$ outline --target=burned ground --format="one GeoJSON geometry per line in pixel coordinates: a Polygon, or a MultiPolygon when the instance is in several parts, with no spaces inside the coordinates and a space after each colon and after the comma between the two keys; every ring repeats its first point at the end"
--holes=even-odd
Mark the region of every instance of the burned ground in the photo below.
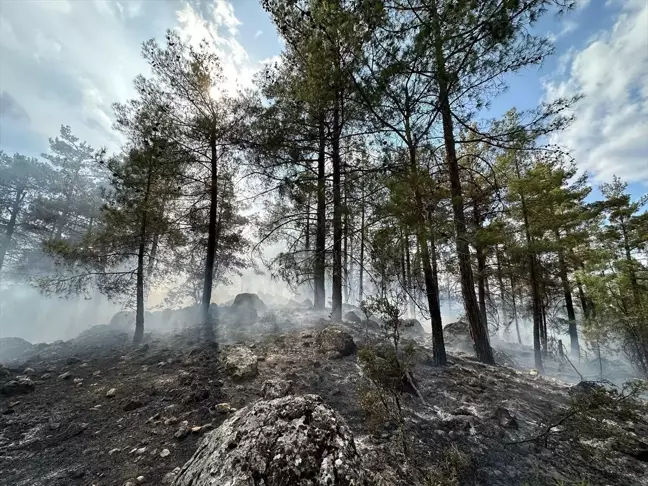
{"type": "MultiPolygon", "coordinates": [[[[425,341],[421,341],[414,376],[423,400],[412,393],[404,397],[408,457],[402,455],[402,434],[393,427],[372,427],[358,396],[363,374],[356,355],[321,349],[318,332],[328,324],[306,310],[290,310],[301,328],[282,333],[267,332],[237,344],[221,345],[219,350],[201,345],[196,332],[189,329],[163,335],[148,335],[146,345],[134,349],[125,338],[103,326],[73,342],[35,346],[38,354],[10,363],[1,380],[5,384],[26,375],[34,386],[23,394],[0,395],[0,483],[14,486],[164,484],[191,457],[203,435],[219,425],[236,410],[263,398],[264,382],[270,379],[291,380],[294,395],[317,394],[348,422],[373,484],[394,485],[549,485],[553,484],[640,485],[648,473],[648,464],[642,453],[642,442],[648,435],[648,415],[644,406],[636,404],[628,411],[602,406],[596,414],[579,413],[552,428],[548,427],[573,411],[571,385],[504,366],[485,366],[464,353],[451,354],[447,368],[432,367],[425,341]],[[228,355],[243,348],[257,358],[256,369],[238,373],[226,365],[228,355]],[[103,332],[100,343],[90,338],[94,332],[103,332]],[[544,436],[524,443],[548,430],[544,436]]],[[[360,347],[368,337],[360,322],[342,325],[360,347]]]]}

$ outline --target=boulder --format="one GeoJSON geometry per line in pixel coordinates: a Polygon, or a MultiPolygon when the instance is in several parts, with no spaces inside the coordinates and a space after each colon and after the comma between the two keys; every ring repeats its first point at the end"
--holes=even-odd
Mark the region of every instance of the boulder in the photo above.
{"type": "Polygon", "coordinates": [[[216,485],[239,486],[255,484],[270,486],[313,486],[318,485],[341,486],[358,486],[367,484],[365,472],[351,432],[342,417],[315,395],[290,396],[269,401],[259,401],[238,411],[218,428],[206,435],[195,454],[181,469],[173,481],[174,486],[206,486],[216,485]]]}
{"type": "Polygon", "coordinates": [[[461,321],[448,324],[444,328],[444,342],[446,346],[457,349],[462,351],[471,352],[473,351],[473,345],[470,333],[470,328],[468,323],[461,321]]]}
{"type": "Polygon", "coordinates": [[[253,293],[241,293],[236,296],[233,302],[232,307],[251,307],[255,309],[257,313],[265,312],[266,308],[265,304],[257,294],[253,293]]]}
{"type": "Polygon", "coordinates": [[[351,335],[340,327],[335,325],[331,325],[318,332],[316,336],[316,343],[320,350],[325,353],[336,353],[341,357],[353,354],[356,350],[356,345],[351,335]]]}
{"type": "Polygon", "coordinates": [[[135,321],[135,311],[120,311],[114,314],[110,321],[109,326],[117,328],[121,330],[128,331],[134,329],[135,321]]]}
{"type": "Polygon", "coordinates": [[[225,366],[227,371],[234,380],[241,380],[254,377],[258,374],[257,358],[248,348],[241,346],[236,346],[229,349],[225,361],[225,366]]]}
{"type": "Polygon", "coordinates": [[[404,336],[413,337],[425,337],[426,333],[421,323],[416,319],[405,319],[401,321],[403,333],[404,336]]]}
{"type": "Polygon", "coordinates": [[[261,393],[263,397],[267,400],[275,399],[284,397],[293,393],[293,383],[291,380],[273,379],[271,380],[266,380],[262,385],[261,393]]]}
{"type": "Polygon", "coordinates": [[[35,386],[29,378],[21,376],[4,384],[0,389],[0,395],[9,396],[22,395],[27,394],[35,390],[35,386]]]}
{"type": "Polygon", "coordinates": [[[34,346],[24,339],[16,337],[8,337],[4,338],[0,338],[0,363],[7,363],[18,359],[27,357],[34,350],[34,346]]]}
{"type": "Polygon", "coordinates": [[[361,318],[353,311],[348,311],[344,316],[344,320],[350,322],[357,323],[361,322],[361,318]]]}

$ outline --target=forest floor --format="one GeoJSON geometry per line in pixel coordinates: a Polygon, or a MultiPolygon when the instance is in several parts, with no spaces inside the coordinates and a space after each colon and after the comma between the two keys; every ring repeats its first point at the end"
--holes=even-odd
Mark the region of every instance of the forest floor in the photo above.
{"type": "MultiPolygon", "coordinates": [[[[638,486],[648,484],[648,411],[646,404],[604,393],[590,394],[585,386],[578,387],[509,367],[483,365],[465,353],[450,354],[448,367],[432,367],[424,340],[419,345],[420,356],[414,374],[419,393],[404,396],[405,427],[402,433],[393,427],[373,427],[359,398],[361,371],[355,353],[344,357],[321,353],[316,343],[316,333],[326,325],[319,316],[296,310],[291,319],[300,319],[300,329],[268,334],[234,345],[221,345],[219,352],[201,344],[191,329],[163,335],[147,334],[145,346],[136,348],[129,344],[129,336],[105,326],[96,326],[72,341],[37,346],[37,353],[11,362],[0,370],[4,395],[0,394],[0,485],[20,486],[169,484],[177,470],[192,456],[204,434],[220,425],[235,410],[262,398],[262,382],[279,378],[292,381],[295,394],[316,393],[347,420],[374,485],[601,485],[638,486]],[[225,362],[228,355],[239,351],[243,346],[257,357],[257,366],[246,377],[235,376],[225,362]],[[403,455],[403,437],[407,447],[407,455],[403,455]]],[[[361,330],[350,323],[344,328],[360,343],[363,338],[361,330]]]]}

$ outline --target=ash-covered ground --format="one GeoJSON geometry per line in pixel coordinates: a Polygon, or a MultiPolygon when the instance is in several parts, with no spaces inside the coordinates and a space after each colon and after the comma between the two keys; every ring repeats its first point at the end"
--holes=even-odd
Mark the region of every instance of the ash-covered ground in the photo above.
{"type": "Polygon", "coordinates": [[[648,484],[648,411],[646,403],[591,390],[588,385],[572,385],[580,379],[558,360],[549,360],[548,371],[565,374],[562,381],[529,373],[528,350],[513,346],[497,351],[498,366],[484,366],[466,352],[466,338],[458,324],[448,331],[451,352],[448,366],[439,369],[431,364],[429,338],[418,325],[409,329],[407,338],[416,342],[416,364],[412,373],[418,393],[403,394],[404,431],[390,424],[374,424],[360,398],[363,375],[356,349],[376,337],[377,322],[360,321],[352,316],[334,327],[327,317],[308,308],[308,303],[275,308],[246,299],[246,303],[218,308],[220,349],[202,344],[197,328],[183,326],[178,312],[155,316],[157,330],[146,334],[144,346],[133,347],[128,314],[117,316],[110,324],[91,328],[70,341],[35,345],[11,338],[0,339],[0,386],[0,484],[14,486],[171,484],[203,440],[238,410],[275,395],[277,386],[287,388],[275,396],[314,394],[341,416],[351,431],[370,485],[533,485],[576,484],[629,486],[648,484]]]}

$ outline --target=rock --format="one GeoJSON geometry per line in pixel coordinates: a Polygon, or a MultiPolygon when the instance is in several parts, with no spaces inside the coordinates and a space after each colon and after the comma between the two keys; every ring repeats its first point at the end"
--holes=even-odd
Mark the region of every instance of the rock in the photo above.
{"type": "Polygon", "coordinates": [[[52,375],[50,374],[52,373],[45,373],[41,376],[41,380],[46,380],[50,379],[52,375]]]}
{"type": "Polygon", "coordinates": [[[166,448],[162,450],[159,455],[160,455],[160,457],[164,458],[170,455],[170,453],[169,449],[166,449],[166,448]]]}
{"type": "Polygon", "coordinates": [[[126,412],[135,410],[143,406],[142,402],[136,399],[128,399],[124,404],[122,408],[126,412]]]}
{"type": "Polygon", "coordinates": [[[473,352],[473,344],[470,332],[470,328],[468,323],[460,321],[448,324],[444,328],[444,341],[446,346],[467,352],[473,352]]]}
{"type": "Polygon", "coordinates": [[[115,448],[111,449],[108,453],[109,455],[113,455],[113,454],[121,452],[121,449],[117,448],[115,448]]]}
{"type": "Polygon", "coordinates": [[[191,432],[192,433],[197,434],[201,432],[202,431],[202,427],[200,426],[195,426],[190,428],[191,432]]]}
{"type": "Polygon", "coordinates": [[[4,338],[0,338],[0,363],[6,363],[23,358],[27,357],[29,354],[34,352],[34,346],[26,340],[15,337],[6,337],[4,338]]]}
{"type": "Polygon", "coordinates": [[[321,351],[325,353],[337,353],[341,357],[353,354],[356,350],[356,345],[351,335],[338,326],[332,325],[318,332],[316,338],[316,342],[321,351]]]}
{"type": "Polygon", "coordinates": [[[140,484],[145,482],[145,477],[142,475],[141,475],[136,478],[136,479],[139,484],[140,482],[140,484]]]}
{"type": "Polygon", "coordinates": [[[233,308],[250,307],[255,309],[257,313],[261,313],[265,312],[266,308],[265,304],[257,294],[253,293],[241,293],[236,296],[231,307],[233,308]]]}
{"type": "Polygon", "coordinates": [[[229,349],[225,361],[225,366],[227,371],[233,379],[240,380],[255,377],[258,373],[257,358],[248,348],[241,346],[236,346],[229,349]]]}
{"type": "Polygon", "coordinates": [[[164,424],[168,426],[169,425],[173,425],[177,423],[178,421],[179,420],[175,417],[169,417],[171,418],[167,418],[164,422],[164,424]]]}
{"type": "Polygon", "coordinates": [[[361,322],[361,318],[354,312],[352,311],[348,311],[344,316],[344,320],[355,323],[359,323],[361,322]]]}
{"type": "Polygon", "coordinates": [[[71,373],[68,371],[63,373],[58,376],[58,379],[65,380],[69,379],[71,377],[71,373]]]}
{"type": "Polygon", "coordinates": [[[188,425],[188,421],[183,421],[174,436],[176,439],[181,440],[187,437],[191,431],[191,430],[188,425]]]}
{"type": "Polygon", "coordinates": [[[12,380],[6,383],[0,387],[0,395],[9,396],[24,395],[29,393],[35,390],[35,385],[29,378],[25,377],[17,377],[17,380],[12,380]]]}
{"type": "Polygon", "coordinates": [[[5,366],[1,365],[0,366],[0,379],[8,378],[10,375],[10,371],[5,366]]]}
{"type": "Polygon", "coordinates": [[[35,370],[32,368],[28,367],[22,372],[25,374],[30,374],[35,373],[35,370]]]}
{"type": "Polygon", "coordinates": [[[116,396],[116,389],[114,388],[112,388],[108,390],[105,395],[107,398],[111,398],[116,396]]]}
{"type": "Polygon", "coordinates": [[[494,412],[493,417],[497,420],[500,427],[513,429],[517,430],[519,426],[517,421],[515,417],[507,409],[502,407],[498,407],[494,412]]]}
{"type": "Polygon", "coordinates": [[[135,352],[139,354],[145,354],[149,349],[149,345],[150,344],[146,343],[145,344],[136,349],[136,351],[135,352]]]}
{"type": "Polygon", "coordinates": [[[73,365],[81,362],[82,361],[81,358],[75,356],[71,356],[66,360],[66,364],[69,365],[73,365]]]}
{"type": "Polygon", "coordinates": [[[400,321],[402,326],[404,336],[413,337],[424,337],[426,334],[424,329],[421,323],[416,319],[405,319],[400,321]]]}
{"type": "Polygon", "coordinates": [[[214,410],[218,413],[224,414],[229,413],[233,410],[233,409],[229,403],[224,402],[218,404],[214,406],[214,410]]]}
{"type": "Polygon", "coordinates": [[[261,393],[264,399],[269,400],[284,397],[288,395],[293,393],[293,383],[291,380],[274,379],[270,380],[267,380],[262,383],[261,393]]]}
{"type": "Polygon", "coordinates": [[[138,448],[135,452],[136,455],[142,455],[146,453],[147,449],[147,447],[140,447],[142,448],[138,448]]]}
{"type": "Polygon", "coordinates": [[[219,428],[205,436],[196,453],[183,467],[173,482],[174,486],[193,486],[253,484],[306,486],[311,485],[359,486],[368,484],[364,470],[350,430],[342,417],[315,395],[285,397],[269,401],[260,401],[242,409],[222,424],[219,428]]]}

